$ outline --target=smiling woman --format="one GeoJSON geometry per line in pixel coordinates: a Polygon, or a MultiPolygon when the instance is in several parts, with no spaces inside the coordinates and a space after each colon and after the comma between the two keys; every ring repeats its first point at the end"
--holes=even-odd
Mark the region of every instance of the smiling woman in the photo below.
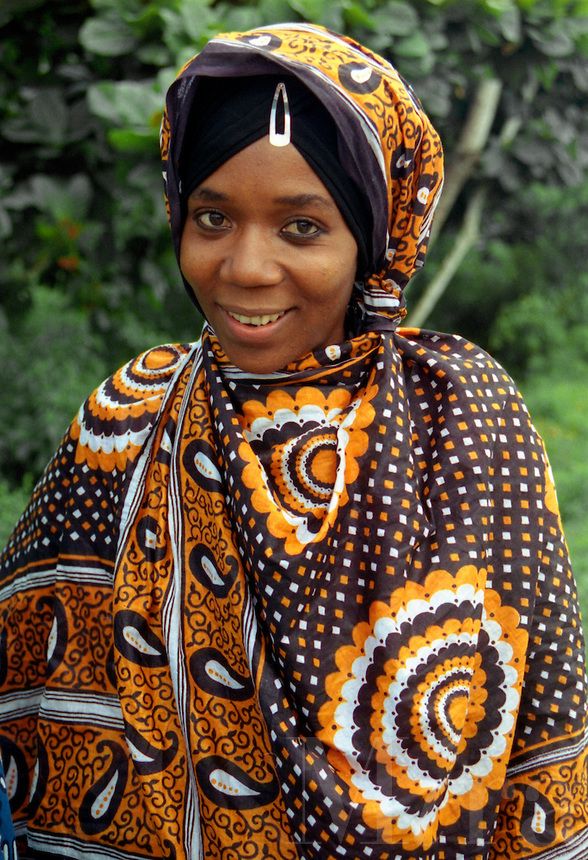
{"type": "Polygon", "coordinates": [[[186,288],[207,319],[197,343],[152,348],[105,381],[82,406],[1,558],[0,743],[22,849],[34,857],[169,858],[413,860],[585,857],[588,851],[588,787],[586,781],[586,690],[576,598],[550,472],[541,441],[509,376],[488,354],[457,336],[403,328],[405,285],[423,263],[443,176],[441,142],[414,94],[386,61],[356,43],[312,25],[296,24],[218,36],[184,67],[168,94],[161,144],[172,239],[186,288]]]}

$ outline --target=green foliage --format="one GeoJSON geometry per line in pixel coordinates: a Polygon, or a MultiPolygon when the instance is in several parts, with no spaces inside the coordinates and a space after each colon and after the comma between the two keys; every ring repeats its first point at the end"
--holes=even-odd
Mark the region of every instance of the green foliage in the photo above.
{"type": "Polygon", "coordinates": [[[0,546],[4,547],[18,519],[24,510],[30,496],[33,487],[33,483],[28,477],[23,480],[21,485],[15,488],[6,480],[0,478],[0,546]]]}
{"type": "Polygon", "coordinates": [[[500,311],[492,327],[490,346],[511,367],[526,367],[532,371],[544,371],[565,361],[565,372],[573,374],[588,361],[588,296],[586,289],[588,285],[585,278],[584,282],[550,294],[534,291],[503,307],[500,311]]]}
{"type": "MultiPolygon", "coordinates": [[[[126,3],[121,4],[95,3],[96,17],[89,3],[64,2],[57,13],[51,4],[39,4],[35,12],[22,17],[14,10],[10,39],[5,41],[1,55],[0,126],[3,138],[10,144],[0,165],[0,231],[8,264],[0,274],[0,306],[10,321],[28,312],[35,284],[43,283],[62,292],[71,304],[91,315],[94,326],[115,344],[115,358],[128,352],[128,344],[119,341],[128,314],[136,313],[155,326],[164,309],[181,320],[189,318],[188,307],[172,253],[163,209],[157,143],[163,94],[174,72],[156,69],[136,56],[141,43],[152,38],[159,48],[161,32],[153,28],[154,20],[160,21],[160,4],[126,3]]],[[[175,64],[167,50],[158,58],[175,64]]],[[[186,337],[186,327],[180,325],[179,336],[186,337]]]]}
{"type": "MultiPolygon", "coordinates": [[[[505,198],[501,209],[486,220],[487,239],[469,256],[449,287],[442,302],[435,309],[430,326],[445,330],[457,330],[496,354],[508,369],[522,377],[527,373],[562,365],[561,356],[565,354],[567,367],[588,361],[588,273],[585,260],[586,231],[588,223],[588,183],[576,188],[551,188],[535,183],[523,191],[517,199],[505,198]],[[525,211],[524,221],[516,224],[517,211],[525,211]],[[506,227],[512,228],[515,224],[517,229],[507,238],[506,227]]],[[[440,239],[439,253],[429,266],[433,272],[451,239],[450,235],[440,239]]]]}
{"type": "Polygon", "coordinates": [[[25,473],[38,474],[83,400],[100,379],[107,375],[107,366],[100,354],[96,335],[90,329],[88,318],[79,310],[68,307],[67,299],[58,292],[38,287],[34,292],[30,313],[11,330],[4,330],[0,342],[0,363],[3,369],[3,396],[0,400],[0,471],[18,485],[23,476],[18,464],[26,464],[25,473]]]}
{"type": "Polygon", "coordinates": [[[24,474],[39,474],[62,435],[67,424],[91,390],[123,362],[142,351],[146,347],[166,340],[164,330],[150,326],[130,314],[124,317],[118,332],[124,351],[114,342],[105,347],[102,338],[83,309],[71,306],[67,296],[58,291],[38,286],[33,289],[30,312],[17,321],[10,330],[5,328],[0,339],[0,365],[3,369],[3,396],[0,400],[0,472],[18,486],[24,474]]]}

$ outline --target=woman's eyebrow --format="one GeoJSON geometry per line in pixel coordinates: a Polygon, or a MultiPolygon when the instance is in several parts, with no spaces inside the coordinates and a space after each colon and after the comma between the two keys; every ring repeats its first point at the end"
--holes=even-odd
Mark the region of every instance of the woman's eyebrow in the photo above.
{"type": "Polygon", "coordinates": [[[203,186],[194,190],[189,197],[202,199],[216,202],[221,201],[225,201],[229,199],[228,195],[205,186],[203,186]]]}
{"type": "Polygon", "coordinates": [[[333,203],[327,198],[318,194],[311,193],[289,196],[282,196],[275,199],[275,202],[279,204],[294,206],[303,206],[311,204],[318,204],[332,209],[333,203]]]}
{"type": "MultiPolygon", "coordinates": [[[[274,202],[280,205],[299,207],[311,204],[317,204],[327,208],[332,208],[333,204],[329,199],[319,194],[311,193],[282,196],[275,198],[274,202]]],[[[230,195],[213,189],[206,186],[201,186],[193,191],[190,197],[211,202],[229,201],[230,195]]]]}

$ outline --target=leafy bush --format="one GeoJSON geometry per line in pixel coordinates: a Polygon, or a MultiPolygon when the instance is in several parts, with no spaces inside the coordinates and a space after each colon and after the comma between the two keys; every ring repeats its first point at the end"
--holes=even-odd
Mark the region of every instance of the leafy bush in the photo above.
{"type": "Polygon", "coordinates": [[[24,509],[27,503],[33,487],[33,482],[26,478],[19,487],[14,487],[7,481],[0,479],[0,546],[4,546],[13,528],[24,509]]]}
{"type": "MultiPolygon", "coordinates": [[[[588,182],[574,189],[548,187],[535,183],[525,190],[516,202],[505,198],[501,212],[487,224],[488,237],[469,257],[450,285],[441,303],[436,307],[431,320],[432,327],[447,330],[456,330],[487,348],[503,362],[508,370],[522,378],[526,373],[555,366],[562,368],[562,355],[568,368],[588,361],[588,274],[585,261],[586,230],[588,225],[588,182]],[[501,236],[493,221],[514,223],[513,206],[525,210],[525,219],[510,236],[501,236]]],[[[440,239],[441,253],[431,261],[430,269],[434,273],[445,247],[451,243],[451,235],[440,239]]]]}
{"type": "Polygon", "coordinates": [[[67,298],[58,292],[38,287],[33,291],[31,311],[10,330],[5,330],[0,341],[0,363],[3,369],[3,395],[0,401],[0,471],[18,485],[23,473],[38,474],[82,401],[101,378],[107,374],[107,366],[99,348],[96,334],[91,330],[88,319],[82,311],[68,306],[67,298]],[[25,470],[18,467],[25,463],[25,470]]]}

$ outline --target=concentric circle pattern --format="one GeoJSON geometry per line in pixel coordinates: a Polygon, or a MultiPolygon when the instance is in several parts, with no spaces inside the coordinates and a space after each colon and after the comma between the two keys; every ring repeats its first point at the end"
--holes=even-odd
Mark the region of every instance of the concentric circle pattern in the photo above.
{"type": "Polygon", "coordinates": [[[253,503],[257,510],[268,515],[268,525],[272,534],[285,538],[288,551],[295,553],[308,543],[318,539],[331,514],[347,501],[346,487],[358,474],[357,458],[366,451],[368,437],[364,430],[373,420],[374,411],[370,401],[376,393],[375,385],[369,387],[355,396],[345,388],[334,388],[327,397],[318,388],[302,387],[294,397],[282,390],[272,391],[266,400],[249,401],[243,405],[242,428],[246,444],[241,446],[241,455],[248,463],[243,474],[244,483],[253,490],[253,503]]]}
{"type": "Polygon", "coordinates": [[[357,625],[353,636],[354,646],[344,646],[335,655],[339,672],[327,678],[327,690],[338,694],[319,711],[323,728],[320,737],[331,746],[330,762],[351,783],[351,800],[362,805],[365,822],[372,827],[382,827],[385,842],[403,844],[408,850],[432,845],[438,826],[455,823],[463,809],[481,809],[488,800],[488,788],[504,780],[508,739],[513,730],[520,692],[520,667],[515,665],[508,636],[518,623],[516,611],[501,606],[497,594],[482,587],[486,573],[468,565],[452,575],[445,571],[431,572],[422,586],[413,583],[393,592],[389,605],[376,601],[370,609],[370,622],[357,625]]]}
{"type": "Polygon", "coordinates": [[[160,408],[163,396],[174,374],[181,366],[189,350],[179,345],[164,345],[147,351],[128,363],[101,384],[80,408],[74,431],[79,434],[79,443],[87,452],[89,462],[107,468],[124,468],[127,459],[134,460],[152,425],[154,416],[160,408]]]}
{"type": "Polygon", "coordinates": [[[310,428],[297,437],[273,448],[271,456],[271,474],[282,498],[282,503],[294,513],[305,514],[310,510],[316,514],[325,513],[332,493],[338,465],[337,444],[337,435],[333,429],[316,432],[316,428],[310,428]]]}

